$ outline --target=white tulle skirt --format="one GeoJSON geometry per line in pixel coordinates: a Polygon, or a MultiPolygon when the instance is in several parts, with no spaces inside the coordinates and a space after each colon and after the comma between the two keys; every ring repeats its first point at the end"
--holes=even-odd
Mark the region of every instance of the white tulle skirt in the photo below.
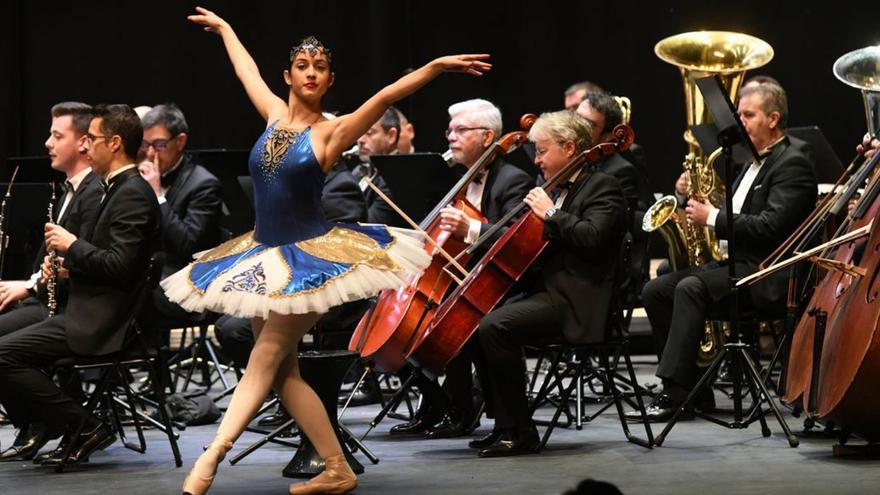
{"type": "Polygon", "coordinates": [[[396,288],[413,281],[430,263],[421,235],[415,231],[388,227],[383,225],[339,224],[322,236],[279,246],[270,246],[256,241],[250,232],[199,255],[197,260],[160,283],[169,299],[189,311],[199,312],[205,310],[242,317],[267,317],[270,312],[284,314],[325,313],[329,308],[350,301],[372,297],[382,290],[396,288]]]}

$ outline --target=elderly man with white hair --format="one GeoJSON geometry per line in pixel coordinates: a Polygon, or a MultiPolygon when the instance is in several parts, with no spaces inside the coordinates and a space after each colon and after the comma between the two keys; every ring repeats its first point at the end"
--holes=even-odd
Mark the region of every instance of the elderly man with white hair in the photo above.
{"type": "MultiPolygon", "coordinates": [[[[478,424],[481,407],[473,401],[472,364],[469,352],[466,348],[446,369],[447,377],[442,391],[436,382],[420,378],[419,387],[424,396],[423,406],[412,421],[393,427],[392,433],[419,433],[427,430],[427,438],[447,438],[469,434],[478,424]]],[[[467,217],[463,211],[450,206],[441,210],[441,226],[469,244],[474,242],[512,209],[520,205],[533,183],[532,178],[524,171],[499,156],[490,163],[466,189],[466,199],[483,214],[485,222],[467,217]]],[[[446,134],[453,160],[471,169],[490,146],[501,137],[502,119],[500,109],[490,102],[482,99],[473,99],[451,105],[449,109],[450,119],[446,134]]],[[[493,242],[504,232],[500,231],[493,235],[493,242]]]]}

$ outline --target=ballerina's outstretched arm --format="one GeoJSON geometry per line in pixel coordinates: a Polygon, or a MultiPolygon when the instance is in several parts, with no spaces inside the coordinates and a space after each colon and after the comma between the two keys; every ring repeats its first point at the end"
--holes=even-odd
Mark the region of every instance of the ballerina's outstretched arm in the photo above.
{"type": "Polygon", "coordinates": [[[234,69],[237,76],[242,83],[249,98],[262,117],[268,121],[270,116],[284,114],[287,108],[285,101],[272,92],[261,76],[258,67],[229,24],[213,12],[201,7],[195,7],[199,14],[187,16],[189,20],[204,27],[205,31],[217,33],[221,36],[234,69]]]}
{"type": "Polygon", "coordinates": [[[331,167],[343,151],[362,135],[380,118],[387,108],[399,100],[408,96],[444,72],[460,72],[479,76],[491,69],[491,64],[486,61],[488,54],[469,54],[440,57],[404,76],[381,90],[349,115],[323,123],[330,126],[329,132],[312,134],[323,142],[316,143],[315,151],[320,163],[326,168],[331,167]]]}

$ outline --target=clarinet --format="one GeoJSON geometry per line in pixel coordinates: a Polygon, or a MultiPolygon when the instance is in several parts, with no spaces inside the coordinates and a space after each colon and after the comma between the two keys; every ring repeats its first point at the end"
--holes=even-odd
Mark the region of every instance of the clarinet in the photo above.
{"type": "Polygon", "coordinates": [[[2,279],[3,271],[5,264],[5,257],[8,246],[9,245],[10,237],[6,232],[6,228],[8,220],[8,205],[11,199],[11,190],[19,169],[20,167],[16,166],[4,197],[0,206],[0,279],[2,279]]]}
{"type": "MultiPolygon", "coordinates": [[[[56,315],[57,309],[56,284],[58,271],[57,262],[57,252],[53,249],[47,249],[50,266],[50,272],[46,282],[48,315],[51,317],[56,315]]],[[[54,222],[54,204],[56,200],[55,187],[54,183],[50,183],[51,193],[51,198],[48,207],[48,221],[50,224],[54,222]]]]}

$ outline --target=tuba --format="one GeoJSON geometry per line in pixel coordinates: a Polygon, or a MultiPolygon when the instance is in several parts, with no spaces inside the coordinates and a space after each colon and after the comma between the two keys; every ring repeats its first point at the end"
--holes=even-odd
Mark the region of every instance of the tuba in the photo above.
{"type": "MultiPolygon", "coordinates": [[[[684,170],[689,173],[690,179],[688,198],[707,199],[714,205],[719,206],[723,198],[723,185],[714,174],[713,163],[720,154],[720,150],[702,150],[689,127],[713,122],[694,80],[708,76],[719,75],[731,99],[734,100],[747,70],[763,66],[773,58],[773,50],[769,44],[757,38],[741,33],[714,31],[700,31],[680,34],[663,39],[655,45],[655,54],[665,62],[678,66],[683,78],[688,129],[684,133],[684,139],[688,146],[688,152],[683,163],[684,170]]],[[[722,257],[719,246],[712,229],[691,224],[676,214],[677,202],[675,196],[666,196],[657,201],[646,213],[643,219],[643,230],[650,232],[657,230],[665,239],[669,248],[670,265],[673,270],[699,265],[722,257]]]]}
{"type": "MultiPolygon", "coordinates": [[[[682,75],[685,95],[687,126],[683,137],[689,148],[682,166],[689,175],[688,198],[700,200],[706,199],[718,208],[723,202],[724,188],[714,171],[714,162],[721,154],[721,149],[703,150],[690,130],[691,126],[712,123],[712,117],[695,82],[699,78],[716,75],[720,77],[730,99],[734,102],[747,70],[763,66],[773,58],[773,49],[769,44],[757,38],[741,33],[717,31],[699,31],[680,34],[663,39],[655,45],[655,53],[662,60],[678,67],[682,75]]],[[[678,202],[674,194],[662,198],[650,207],[643,218],[642,228],[647,232],[658,231],[668,244],[670,266],[673,271],[722,259],[722,254],[713,229],[692,224],[676,213],[678,202]]],[[[707,366],[719,352],[724,339],[723,325],[719,322],[706,322],[706,334],[698,352],[698,365],[707,366]]]]}
{"type": "Polygon", "coordinates": [[[861,90],[867,121],[867,131],[872,138],[877,137],[877,133],[880,128],[880,46],[870,46],[849,52],[837,59],[833,66],[833,73],[841,81],[850,86],[861,90]]]}

